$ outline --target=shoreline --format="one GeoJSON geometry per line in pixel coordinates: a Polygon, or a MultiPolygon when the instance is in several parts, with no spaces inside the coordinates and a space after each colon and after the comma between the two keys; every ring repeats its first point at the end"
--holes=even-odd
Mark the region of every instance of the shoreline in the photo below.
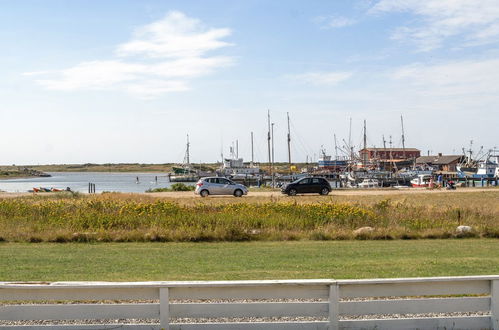
{"type": "MultiPolygon", "coordinates": [[[[382,189],[335,189],[327,196],[323,198],[338,196],[383,196],[425,194],[456,194],[483,192],[499,191],[498,187],[467,187],[454,190],[417,188],[399,189],[386,188],[382,189]]],[[[154,198],[185,199],[194,199],[205,200],[191,191],[174,191],[172,192],[157,192],[153,193],[139,192],[132,193],[126,192],[115,192],[116,194],[138,196],[146,196],[154,198]]],[[[266,197],[269,198],[275,198],[279,197],[286,198],[293,198],[288,196],[283,194],[279,191],[250,191],[248,195],[242,197],[241,200],[266,197]]],[[[56,196],[59,192],[42,192],[38,193],[28,192],[10,192],[0,191],[0,198],[11,198],[29,196],[56,196]]],[[[225,198],[232,198],[232,196],[224,195],[213,195],[206,198],[206,200],[225,198]]],[[[312,194],[302,194],[294,198],[307,197],[318,197],[318,195],[312,194]]],[[[79,193],[85,196],[90,195],[86,193],[79,193]]],[[[101,195],[101,192],[96,195],[101,195]]]]}
{"type": "Polygon", "coordinates": [[[41,176],[31,175],[9,175],[7,176],[0,176],[0,180],[5,180],[18,179],[22,179],[37,178],[41,176]]]}

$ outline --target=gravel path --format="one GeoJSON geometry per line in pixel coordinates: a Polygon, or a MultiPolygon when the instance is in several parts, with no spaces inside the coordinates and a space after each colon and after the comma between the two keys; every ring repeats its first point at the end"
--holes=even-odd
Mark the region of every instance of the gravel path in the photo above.
{"type": "MultiPolygon", "coordinates": [[[[327,321],[327,317],[301,317],[244,317],[210,318],[172,318],[170,323],[193,323],[257,322],[304,322],[327,321]]],[[[103,319],[95,320],[91,320],[29,321],[4,321],[0,320],[0,326],[35,325],[81,325],[104,324],[159,324],[159,319],[103,319]]],[[[490,312],[480,311],[475,312],[443,313],[407,314],[384,314],[358,315],[340,315],[340,320],[383,319],[425,318],[432,317],[458,317],[489,316],[490,312]]],[[[224,303],[231,302],[235,303],[278,302],[288,303],[293,302],[325,302],[325,300],[315,299],[275,299],[253,300],[219,299],[221,300],[171,300],[171,304],[180,303],[224,303]]],[[[135,300],[131,301],[87,301],[83,302],[79,301],[71,301],[59,302],[63,304],[90,303],[116,304],[125,303],[160,303],[156,300],[135,300]]],[[[22,303],[14,302],[3,302],[0,306],[26,304],[51,304],[51,302],[26,302],[22,303]]],[[[369,301],[375,299],[369,298],[357,298],[353,299],[343,299],[340,301],[369,301]]],[[[401,299],[400,297],[385,297],[382,299],[401,299]]],[[[402,297],[403,299],[411,299],[407,297],[402,297]]]]}

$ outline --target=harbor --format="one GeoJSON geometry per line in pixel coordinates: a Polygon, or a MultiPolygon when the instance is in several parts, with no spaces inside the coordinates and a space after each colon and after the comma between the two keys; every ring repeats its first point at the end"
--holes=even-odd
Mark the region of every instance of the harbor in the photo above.
{"type": "MultiPolygon", "coordinates": [[[[277,189],[286,184],[305,177],[322,177],[329,181],[332,189],[370,189],[383,188],[400,189],[415,188],[438,189],[455,189],[459,187],[484,187],[499,186],[499,150],[495,148],[474,150],[473,141],[459,154],[424,154],[420,149],[406,146],[403,116],[400,117],[400,145],[395,145],[391,134],[388,140],[382,135],[382,147],[370,146],[368,140],[367,122],[363,120],[362,141],[352,140],[352,120],[349,121],[350,129],[347,139],[338,139],[333,133],[334,147],[334,154],[328,154],[325,147],[321,145],[318,158],[306,157],[306,162],[292,161],[292,146],[294,139],[291,129],[289,112],[286,116],[287,162],[275,162],[276,143],[274,137],[274,123],[268,110],[267,117],[267,162],[255,162],[254,141],[254,133],[250,132],[251,159],[246,162],[239,152],[239,138],[229,143],[228,154],[224,155],[223,150],[217,163],[191,163],[191,141],[186,134],[184,158],[181,162],[169,166],[157,164],[99,164],[67,165],[64,172],[47,172],[26,167],[5,170],[5,173],[19,173],[21,177],[5,176],[0,182],[0,191],[9,192],[49,192],[70,191],[94,193],[100,192],[128,192],[139,193],[161,189],[168,189],[174,182],[193,186],[202,177],[224,177],[248,187],[277,189]],[[109,170],[107,172],[85,172],[89,169],[109,170]],[[151,172],[134,172],[133,169],[151,169],[151,172]],[[112,172],[113,167],[124,172],[112,172]]],[[[51,166],[42,166],[44,170],[51,166]]]]}
{"type": "Polygon", "coordinates": [[[486,187],[499,185],[499,151],[495,147],[487,150],[482,147],[477,151],[473,151],[473,140],[468,149],[462,148],[462,154],[445,154],[441,153],[424,155],[420,149],[406,146],[406,136],[404,128],[404,118],[400,115],[400,146],[395,146],[391,134],[388,141],[383,134],[381,138],[383,147],[368,146],[367,121],[363,121],[362,141],[358,145],[352,138],[352,118],[349,122],[350,128],[347,140],[342,138],[340,143],[334,133],[334,155],[328,155],[322,144],[318,159],[314,161],[302,163],[292,162],[291,153],[292,136],[289,112],[286,116],[287,162],[275,162],[274,123],[268,110],[267,117],[267,143],[268,161],[258,163],[254,161],[254,135],[251,131],[251,160],[246,162],[239,155],[239,140],[237,139],[229,146],[229,157],[224,157],[222,152],[222,160],[209,170],[200,164],[196,166],[190,163],[190,143],[188,135],[183,163],[167,176],[173,182],[195,182],[202,177],[211,176],[225,177],[248,186],[265,186],[276,188],[298,179],[309,176],[318,176],[326,178],[334,189],[350,188],[396,188],[400,189],[413,187],[434,189],[439,188],[455,189],[457,187],[486,187]]]}

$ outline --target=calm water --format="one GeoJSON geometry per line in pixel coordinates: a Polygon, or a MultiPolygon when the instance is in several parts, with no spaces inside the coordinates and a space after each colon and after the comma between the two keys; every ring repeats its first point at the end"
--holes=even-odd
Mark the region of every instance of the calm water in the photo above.
{"type": "Polygon", "coordinates": [[[0,180],[0,190],[10,192],[25,192],[36,187],[40,187],[64,189],[69,186],[73,191],[88,192],[88,183],[95,183],[96,192],[108,191],[125,192],[144,192],[151,188],[169,187],[171,185],[166,174],[160,173],[113,173],[91,172],[48,172],[52,177],[43,177],[4,180],[0,180]]]}

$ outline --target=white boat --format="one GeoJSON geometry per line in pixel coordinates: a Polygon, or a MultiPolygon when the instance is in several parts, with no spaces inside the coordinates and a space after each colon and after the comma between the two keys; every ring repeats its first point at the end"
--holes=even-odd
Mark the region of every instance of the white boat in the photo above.
{"type": "Polygon", "coordinates": [[[475,178],[484,179],[497,177],[499,165],[499,156],[496,150],[491,150],[485,159],[485,160],[478,162],[478,168],[476,174],[472,176],[475,178]]]}
{"type": "Polygon", "coordinates": [[[432,175],[424,174],[420,174],[415,178],[411,180],[411,183],[412,187],[428,187],[430,186],[430,182],[432,179],[432,175]]]}
{"type": "Polygon", "coordinates": [[[380,185],[378,180],[374,179],[365,178],[361,183],[358,184],[359,189],[360,188],[378,188],[379,186],[380,185]]]}

